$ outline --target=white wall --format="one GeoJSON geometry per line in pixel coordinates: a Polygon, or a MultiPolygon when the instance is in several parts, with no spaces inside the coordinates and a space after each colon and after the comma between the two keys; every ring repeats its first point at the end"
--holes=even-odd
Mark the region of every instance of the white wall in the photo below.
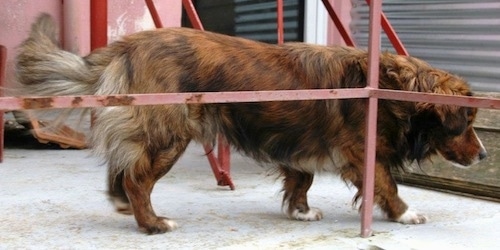
{"type": "MultiPolygon", "coordinates": [[[[305,1],[304,34],[304,41],[308,43],[327,45],[345,45],[345,44],[337,29],[331,20],[321,0],[315,1],[305,1]]],[[[332,6],[342,21],[345,27],[349,32],[349,25],[351,21],[350,13],[352,6],[351,1],[341,0],[329,0],[332,4],[332,6]]]]}

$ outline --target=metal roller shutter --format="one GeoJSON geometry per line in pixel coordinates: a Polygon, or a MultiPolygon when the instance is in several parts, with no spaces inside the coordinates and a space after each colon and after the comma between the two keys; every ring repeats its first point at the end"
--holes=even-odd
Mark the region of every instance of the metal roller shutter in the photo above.
{"type": "MultiPolygon", "coordinates": [[[[234,0],[235,8],[235,35],[238,36],[270,43],[277,43],[277,25],[276,0],[234,0]]],[[[284,37],[285,41],[302,41],[303,37],[303,0],[288,0],[284,2],[284,37]]]]}
{"type": "MultiPolygon", "coordinates": [[[[438,0],[383,0],[383,10],[411,55],[427,61],[434,66],[448,70],[461,76],[468,80],[474,90],[478,91],[500,91],[500,0],[456,0],[452,1],[438,0]]],[[[353,0],[352,19],[351,28],[357,43],[361,47],[367,47],[368,29],[368,7],[364,0],[353,0]]],[[[382,39],[382,50],[394,51],[384,33],[382,39]]]]}

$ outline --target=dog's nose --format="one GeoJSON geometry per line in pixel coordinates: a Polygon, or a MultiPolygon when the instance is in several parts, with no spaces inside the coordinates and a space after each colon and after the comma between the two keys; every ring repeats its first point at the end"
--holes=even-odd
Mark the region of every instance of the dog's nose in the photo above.
{"type": "Polygon", "coordinates": [[[481,149],[481,150],[479,154],[479,159],[482,160],[486,158],[487,158],[487,151],[485,149],[481,149]]]}

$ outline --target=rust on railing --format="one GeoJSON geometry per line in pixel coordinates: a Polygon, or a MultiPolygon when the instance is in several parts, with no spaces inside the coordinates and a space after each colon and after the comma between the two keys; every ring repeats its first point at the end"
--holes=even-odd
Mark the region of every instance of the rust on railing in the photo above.
{"type": "Polygon", "coordinates": [[[311,100],[365,98],[374,97],[381,99],[415,102],[424,102],[451,105],[455,105],[491,109],[500,109],[500,99],[486,97],[464,96],[448,95],[429,93],[382,89],[375,89],[367,87],[364,88],[322,89],[300,90],[249,91],[225,92],[205,92],[171,93],[139,94],[117,95],[102,96],[98,95],[64,96],[42,97],[0,97],[0,109],[7,111],[15,110],[34,109],[63,108],[84,108],[118,106],[139,105],[152,105],[196,103],[230,103],[276,101],[311,100]]]}
{"type": "Polygon", "coordinates": [[[273,101],[309,100],[332,99],[368,98],[370,94],[370,90],[366,88],[356,88],[354,89],[325,89],[303,90],[286,90],[264,91],[212,92],[169,93],[107,95],[108,96],[94,95],[68,96],[58,96],[48,97],[44,96],[36,97],[4,97],[0,98],[0,107],[6,110],[39,109],[58,108],[85,108],[115,106],[140,105],[178,104],[189,103],[227,103],[250,102],[273,101]]]}

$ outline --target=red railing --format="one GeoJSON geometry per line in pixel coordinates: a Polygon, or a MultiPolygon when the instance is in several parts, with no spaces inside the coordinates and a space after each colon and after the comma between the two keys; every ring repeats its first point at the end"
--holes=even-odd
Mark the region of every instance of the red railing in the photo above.
{"type": "MultiPolygon", "coordinates": [[[[7,52],[7,48],[2,45],[0,45],[0,97],[3,97],[3,89],[5,85],[6,66],[7,52]]],[[[4,152],[3,153],[4,143],[4,112],[2,106],[0,106],[0,162],[3,162],[4,152]]]]}
{"type": "Polygon", "coordinates": [[[91,40],[91,51],[97,48],[106,46],[108,41],[107,36],[107,1],[99,0],[91,0],[90,5],[90,13],[91,17],[90,22],[91,28],[91,32],[90,36],[91,40]]]}
{"type": "MultiPolygon", "coordinates": [[[[204,150],[208,159],[211,168],[219,186],[229,186],[231,190],[236,189],[230,175],[230,147],[225,138],[221,136],[218,136],[217,157],[215,153],[213,145],[204,145],[204,150]]],[[[182,0],[182,4],[191,23],[191,24],[195,29],[204,30],[204,28],[198,15],[194,5],[191,0],[182,0]]],[[[147,6],[150,12],[156,28],[163,28],[163,24],[154,4],[153,0],[145,0],[147,6]]]]}

